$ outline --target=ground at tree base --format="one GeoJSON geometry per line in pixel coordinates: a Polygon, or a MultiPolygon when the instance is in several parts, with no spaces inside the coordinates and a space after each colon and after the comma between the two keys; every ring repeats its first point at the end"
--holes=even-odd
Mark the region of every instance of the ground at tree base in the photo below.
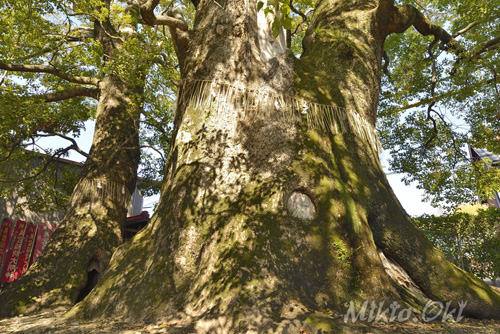
{"type": "MultiPolygon", "coordinates": [[[[23,333],[36,334],[49,333],[59,334],[68,333],[72,334],[83,333],[141,334],[146,333],[169,333],[173,334],[196,333],[195,331],[177,327],[175,323],[153,323],[149,324],[141,322],[137,323],[119,321],[111,319],[104,319],[96,321],[76,321],[58,322],[65,311],[48,311],[39,314],[0,319],[0,333],[23,333]]],[[[359,334],[375,334],[398,333],[416,334],[439,333],[471,334],[494,333],[500,333],[500,321],[469,319],[463,319],[458,323],[445,323],[441,322],[423,323],[408,322],[404,323],[377,323],[369,324],[358,322],[354,324],[344,324],[343,315],[331,315],[343,327],[340,333],[359,334]]],[[[296,334],[327,334],[328,332],[320,331],[311,331],[306,325],[296,334]]]]}

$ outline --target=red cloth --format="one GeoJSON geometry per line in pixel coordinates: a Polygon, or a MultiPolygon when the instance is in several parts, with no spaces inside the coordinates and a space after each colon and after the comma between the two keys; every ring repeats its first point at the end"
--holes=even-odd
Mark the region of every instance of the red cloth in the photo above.
{"type": "Polygon", "coordinates": [[[26,221],[18,220],[15,225],[13,234],[12,235],[12,240],[7,250],[0,277],[0,282],[10,282],[14,280],[15,273],[17,266],[18,259],[20,254],[23,243],[24,235],[26,228],[26,221]]]}
{"type": "Polygon", "coordinates": [[[36,258],[41,254],[48,241],[55,229],[57,225],[50,223],[39,223],[37,232],[36,237],[35,245],[31,256],[30,265],[35,262],[36,258]]]}
{"type": "Polygon", "coordinates": [[[30,260],[34,244],[35,244],[35,239],[37,228],[35,224],[31,222],[27,224],[26,230],[24,235],[24,239],[20,254],[18,259],[17,266],[15,273],[14,280],[25,274],[27,270],[30,263],[30,260]]]}
{"type": "Polygon", "coordinates": [[[4,261],[3,261],[8,248],[9,244],[11,240],[11,236],[14,223],[14,222],[8,219],[9,218],[4,218],[1,224],[0,229],[0,270],[4,261]]]}

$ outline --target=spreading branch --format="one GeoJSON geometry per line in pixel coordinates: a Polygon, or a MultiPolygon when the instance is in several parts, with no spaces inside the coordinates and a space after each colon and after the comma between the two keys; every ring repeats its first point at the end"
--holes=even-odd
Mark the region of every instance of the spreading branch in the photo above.
{"type": "Polygon", "coordinates": [[[457,44],[452,35],[451,35],[441,27],[432,23],[421,11],[414,7],[409,5],[398,7],[393,7],[393,11],[391,15],[390,21],[387,27],[387,34],[396,33],[401,33],[407,30],[409,27],[414,26],[417,31],[424,36],[433,35],[437,41],[440,41],[443,45],[447,45],[451,49],[456,49],[457,44]]]}
{"type": "Polygon", "coordinates": [[[476,54],[472,56],[472,59],[479,58],[479,57],[481,54],[499,47],[500,43],[500,37],[497,37],[490,40],[483,44],[483,46],[476,54]]]}
{"type": "MultiPolygon", "coordinates": [[[[190,40],[188,32],[178,29],[174,27],[169,27],[170,34],[173,42],[175,51],[179,60],[179,64],[182,74],[184,66],[184,61],[187,55],[189,48],[189,42],[190,40]]],[[[174,18],[184,21],[182,14],[177,8],[170,8],[167,15],[174,18]]]]}
{"type": "Polygon", "coordinates": [[[464,59],[469,60],[480,59],[482,56],[482,54],[489,51],[497,48],[500,44],[500,37],[497,37],[485,42],[480,50],[471,55],[468,55],[465,53],[460,54],[457,58],[453,67],[450,72],[452,76],[453,75],[455,74],[457,70],[459,65],[464,59]]]}
{"type": "Polygon", "coordinates": [[[307,22],[308,20],[307,16],[302,12],[293,6],[293,2],[294,1],[290,0],[289,3],[290,10],[301,17],[303,21],[303,22],[307,22]]]}
{"type": "Polygon", "coordinates": [[[464,34],[471,29],[481,23],[478,21],[476,21],[471,23],[463,29],[455,33],[452,37],[455,38],[463,34],[464,34]]]}
{"type": "Polygon", "coordinates": [[[99,96],[100,90],[96,88],[88,88],[79,86],[75,86],[64,90],[39,95],[44,98],[46,102],[56,102],[65,100],[70,99],[76,97],[90,97],[98,100],[99,96]]]}
{"type": "Polygon", "coordinates": [[[63,204],[59,202],[57,186],[58,182],[59,168],[60,167],[58,163],[57,162],[53,172],[53,176],[54,180],[52,186],[52,193],[54,201],[56,205],[62,208],[66,208],[70,206],[67,204],[63,204]]]}
{"type": "Polygon", "coordinates": [[[61,42],[57,44],[57,45],[49,47],[43,48],[43,49],[36,52],[17,59],[17,61],[22,61],[35,58],[41,56],[50,52],[53,52],[59,50],[59,49],[64,43],[65,42],[61,42]]]}
{"type": "MultiPolygon", "coordinates": [[[[160,157],[165,164],[166,162],[166,158],[165,160],[164,152],[156,147],[151,145],[144,145],[140,146],[141,150],[143,148],[148,148],[154,151],[158,154],[160,155],[160,157]]],[[[134,148],[135,150],[135,147],[134,148]]]]}
{"type": "Polygon", "coordinates": [[[388,55],[386,51],[384,49],[382,56],[383,61],[384,59],[383,68],[383,72],[390,78],[391,78],[389,68],[390,60],[388,55]]]}
{"type": "Polygon", "coordinates": [[[99,80],[96,78],[79,76],[75,76],[71,75],[52,66],[48,65],[31,65],[11,64],[0,62],[0,69],[13,72],[38,73],[48,73],[72,83],[87,85],[99,86],[99,80]]]}
{"type": "Polygon", "coordinates": [[[188,31],[188,26],[186,22],[182,19],[168,15],[155,15],[154,10],[158,5],[160,0],[148,0],[140,5],[140,10],[142,18],[146,24],[151,26],[164,25],[184,31],[188,31]]]}
{"type": "Polygon", "coordinates": [[[428,48],[428,53],[432,61],[432,65],[431,68],[432,72],[431,83],[431,93],[432,101],[429,105],[427,111],[427,119],[433,123],[433,134],[427,140],[423,146],[427,149],[432,141],[437,138],[438,130],[436,120],[433,118],[431,113],[433,112],[437,113],[433,108],[436,103],[436,93],[435,91],[437,82],[436,63],[436,57],[433,52],[434,45],[438,42],[437,36],[433,41],[428,48]]]}
{"type": "MultiPolygon", "coordinates": [[[[393,6],[393,11],[391,15],[390,21],[387,27],[387,34],[396,33],[401,33],[407,30],[409,27],[414,26],[417,31],[424,36],[433,35],[434,39],[427,49],[432,61],[432,72],[433,74],[431,88],[431,98],[412,104],[400,109],[403,110],[419,106],[426,103],[431,103],[428,107],[428,119],[433,121],[435,131],[436,125],[431,115],[434,106],[438,99],[453,95],[456,91],[440,95],[436,95],[435,91],[436,83],[435,58],[432,49],[439,42],[441,42],[441,48],[449,50],[460,55],[457,62],[460,61],[462,50],[454,38],[465,33],[481,22],[473,22],[463,29],[453,35],[449,33],[441,27],[432,23],[425,15],[416,8],[409,5],[398,7],[393,6]]],[[[497,47],[500,45],[500,38],[495,38],[485,43],[482,49],[477,53],[478,57],[482,53],[497,47]]],[[[425,145],[426,147],[435,138],[430,138],[425,145]]]]}
{"type": "Polygon", "coordinates": [[[36,136],[41,137],[50,137],[57,136],[63,139],[70,141],[72,145],[68,147],[70,148],[69,149],[73,150],[88,159],[89,159],[93,160],[91,156],[80,148],[77,143],[75,139],[66,135],[53,131],[48,131],[47,134],[39,134],[41,133],[36,134],[36,136]]]}
{"type": "Polygon", "coordinates": [[[2,75],[0,79],[0,86],[2,86],[5,81],[5,80],[7,76],[8,71],[4,71],[2,74],[2,75]]]}
{"type": "Polygon", "coordinates": [[[173,66],[169,64],[171,62],[169,58],[165,53],[161,52],[160,54],[155,56],[152,60],[154,63],[162,66],[168,69],[175,70],[177,69],[179,65],[177,64],[176,64],[173,66]]]}
{"type": "Polygon", "coordinates": [[[437,101],[453,96],[462,92],[468,90],[480,87],[497,81],[494,77],[491,79],[485,80],[469,86],[464,87],[451,91],[428,98],[422,100],[405,106],[397,109],[396,111],[398,112],[402,111],[421,106],[433,101],[433,100],[437,101]]]}
{"type": "MultiPolygon", "coordinates": [[[[416,8],[408,5],[400,7],[393,7],[393,11],[390,24],[388,26],[388,34],[393,33],[399,33],[403,32],[412,26],[421,34],[425,36],[433,35],[434,39],[430,44],[427,51],[432,61],[432,74],[430,92],[431,90],[431,98],[413,104],[404,108],[406,109],[428,103],[427,112],[427,120],[432,122],[433,132],[423,145],[427,149],[437,137],[438,133],[438,129],[436,120],[432,114],[438,115],[445,124],[444,118],[433,108],[440,97],[451,96],[454,92],[438,95],[436,93],[437,76],[436,65],[436,60],[437,56],[433,53],[433,49],[438,42],[441,42],[441,48],[459,54],[458,62],[462,56],[462,50],[454,38],[460,36],[480,23],[478,22],[473,22],[463,29],[452,35],[440,26],[434,24],[421,12],[416,8]]],[[[478,56],[482,53],[500,46],[500,38],[495,38],[484,44],[482,49],[476,55],[478,56]]],[[[451,130],[449,130],[456,150],[457,148],[451,130]]]]}
{"type": "Polygon", "coordinates": [[[3,162],[9,160],[12,155],[17,147],[22,147],[22,140],[17,140],[17,141],[12,144],[13,145],[6,146],[2,145],[3,147],[8,149],[8,154],[4,157],[0,157],[0,162],[3,162]]]}

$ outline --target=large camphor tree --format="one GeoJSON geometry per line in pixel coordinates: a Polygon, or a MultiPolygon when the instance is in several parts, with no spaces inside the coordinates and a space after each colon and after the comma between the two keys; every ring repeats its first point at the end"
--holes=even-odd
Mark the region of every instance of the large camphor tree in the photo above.
{"type": "MultiPolygon", "coordinates": [[[[283,27],[289,27],[289,10],[300,12],[290,3],[275,2],[264,8],[255,0],[192,1],[197,10],[193,28],[187,32],[172,22],[160,21],[153,10],[160,1],[150,0],[131,3],[140,11],[145,22],[170,25],[181,72],[173,136],[160,203],[149,225],[130,242],[118,248],[100,282],[85,299],[72,309],[71,315],[88,317],[113,316],[131,319],[164,319],[198,332],[249,333],[298,331],[306,320],[321,328],[342,329],[324,314],[332,310],[343,312],[351,301],[359,307],[364,300],[406,304],[418,313],[428,300],[450,301],[457,309],[461,300],[467,301],[464,311],[465,316],[500,319],[500,296],[484,283],[454,266],[416,228],[391,191],[378,159],[379,146],[375,134],[385,40],[391,33],[400,33],[413,26],[421,35],[430,35],[452,53],[460,49],[452,35],[430,21],[413,6],[396,6],[393,0],[350,1],[317,0],[311,17],[298,14],[309,24],[302,41],[303,51],[298,59],[289,51],[283,27]],[[406,270],[404,281],[390,276],[383,263],[406,270]]],[[[6,309],[21,306],[11,297],[6,309]]]]}
{"type": "MultiPolygon", "coordinates": [[[[2,41],[0,65],[3,75],[0,86],[2,106],[0,133],[0,159],[1,163],[0,182],[4,191],[15,189],[28,196],[27,206],[36,210],[41,208],[67,211],[43,254],[25,276],[14,282],[2,295],[2,314],[32,311],[46,305],[72,305],[86,295],[106,267],[115,248],[122,243],[127,210],[136,185],[138,165],[141,153],[140,134],[141,114],[146,122],[161,121],[153,116],[157,105],[166,105],[161,93],[170,83],[156,86],[157,77],[172,78],[168,73],[177,73],[168,66],[175,67],[175,59],[161,54],[159,46],[169,39],[147,27],[139,28],[141,13],[128,5],[113,4],[109,1],[2,1],[1,30],[2,41]],[[71,176],[59,170],[58,161],[73,149],[87,158],[77,177],[76,186],[71,176]],[[82,130],[83,122],[95,118],[95,129],[90,153],[83,151],[74,139],[82,130]],[[44,156],[30,150],[39,147],[38,140],[47,137],[59,138],[61,149],[41,151],[48,154],[44,156]],[[74,185],[69,200],[64,198],[64,185],[74,185]]],[[[168,18],[185,26],[184,21],[168,18]]],[[[163,110],[166,120],[170,112],[163,110]]],[[[167,43],[161,49],[169,51],[167,43]]]]}

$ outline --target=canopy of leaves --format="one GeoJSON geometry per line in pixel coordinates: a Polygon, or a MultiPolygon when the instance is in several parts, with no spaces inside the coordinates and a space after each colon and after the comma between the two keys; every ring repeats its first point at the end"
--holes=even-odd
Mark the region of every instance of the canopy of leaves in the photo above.
{"type": "MultiPolygon", "coordinates": [[[[98,82],[109,75],[116,75],[128,80],[136,80],[128,74],[133,65],[144,64],[146,81],[144,96],[136,97],[143,109],[141,133],[145,165],[141,174],[151,180],[142,184],[150,193],[158,190],[157,183],[150,181],[160,179],[171,133],[172,111],[178,77],[178,64],[168,29],[141,24],[130,3],[119,1],[85,0],[74,1],[24,0],[0,0],[0,63],[24,66],[23,70],[5,70],[0,73],[0,153],[0,190],[4,197],[11,193],[14,186],[22,194],[30,194],[36,188],[47,195],[40,201],[41,197],[31,196],[28,205],[34,210],[41,211],[44,202],[46,211],[54,205],[65,203],[66,197],[60,196],[73,186],[76,178],[67,176],[64,180],[72,180],[72,184],[63,185],[61,179],[54,177],[59,169],[54,163],[60,157],[66,156],[70,150],[75,150],[85,157],[87,152],[80,150],[73,139],[78,137],[84,129],[84,122],[94,118],[98,100],[98,82]],[[97,37],[96,22],[110,22],[109,29],[119,32],[132,25],[135,31],[133,37],[125,39],[114,37],[122,43],[110,56],[97,37]],[[59,138],[60,148],[49,148],[38,145],[39,139],[50,136],[59,138]],[[52,71],[28,71],[27,67],[35,68],[46,67],[52,71]],[[45,158],[29,153],[26,149],[47,154],[45,158]],[[78,93],[60,99],[61,92],[78,93]],[[33,165],[33,159],[39,162],[38,168],[33,165]],[[50,163],[50,167],[45,165],[44,158],[50,163]],[[89,79],[83,83],[81,78],[89,79]]],[[[193,8],[189,1],[181,0],[162,4],[161,9],[174,5],[183,9],[192,19],[193,8]]],[[[105,34],[113,34],[105,29],[105,34]]]]}
{"type": "MultiPolygon", "coordinates": [[[[482,164],[472,164],[468,156],[467,145],[500,153],[500,96],[498,84],[499,7],[497,2],[477,3],[472,1],[426,0],[399,0],[395,5],[412,5],[451,33],[457,41],[451,46],[433,42],[433,36],[425,37],[412,28],[403,33],[389,36],[385,46],[390,62],[387,66],[389,75],[383,77],[378,126],[383,146],[392,153],[391,170],[406,173],[405,182],[416,181],[434,203],[454,205],[464,201],[472,201],[478,192],[486,196],[500,187],[500,170],[484,168],[482,164]]],[[[112,0],[109,10],[101,0],[65,1],[1,0],[0,5],[0,62],[38,66],[48,65],[73,77],[87,77],[99,80],[110,74],[123,75],[131,63],[147,63],[146,91],[144,95],[143,136],[142,144],[155,149],[143,152],[145,164],[141,175],[159,179],[170,136],[173,98],[175,94],[178,65],[168,33],[164,28],[140,25],[129,4],[112,0]],[[94,37],[94,22],[108,18],[115,30],[131,25],[138,27],[136,36],[126,41],[120,51],[111,56],[106,54],[104,46],[94,37]]],[[[0,116],[0,155],[3,159],[23,156],[12,151],[33,145],[40,136],[59,134],[64,137],[77,137],[81,132],[84,122],[94,117],[96,101],[89,96],[76,96],[70,99],[47,102],[47,94],[70,90],[80,84],[53,74],[4,71],[0,78],[0,102],[4,108],[0,116]]],[[[290,32],[289,46],[296,55],[301,54],[301,40],[315,4],[315,0],[262,0],[256,5],[273,18],[271,25],[276,36],[281,25],[290,32]]],[[[181,8],[191,22],[194,12],[190,1],[178,0],[172,2],[162,1],[157,11],[165,11],[172,6],[181,8]]],[[[59,150],[48,153],[62,157],[74,143],[65,139],[59,150]]]]}
{"type": "Polygon", "coordinates": [[[464,209],[458,210],[451,214],[439,217],[427,215],[414,218],[415,223],[419,226],[434,244],[438,248],[444,253],[447,258],[451,260],[458,266],[472,273],[481,278],[488,278],[495,282],[500,276],[500,254],[498,251],[500,248],[500,210],[493,208],[475,207],[469,206],[464,209]]]}
{"type": "Polygon", "coordinates": [[[412,27],[402,34],[393,34],[386,39],[385,48],[390,62],[387,74],[383,78],[383,89],[381,94],[378,126],[383,147],[391,152],[390,170],[406,174],[404,181],[408,183],[415,181],[418,187],[425,190],[427,196],[433,203],[453,207],[458,203],[475,201],[477,193],[489,198],[493,191],[500,189],[500,170],[484,168],[484,164],[472,163],[467,147],[484,148],[494,153],[500,153],[500,100],[498,75],[500,68],[498,49],[500,41],[500,2],[453,1],[443,0],[424,0],[420,1],[399,1],[400,5],[407,4],[415,6],[425,14],[434,23],[446,29],[455,39],[451,46],[433,42],[433,36],[424,37],[412,27]]]}

